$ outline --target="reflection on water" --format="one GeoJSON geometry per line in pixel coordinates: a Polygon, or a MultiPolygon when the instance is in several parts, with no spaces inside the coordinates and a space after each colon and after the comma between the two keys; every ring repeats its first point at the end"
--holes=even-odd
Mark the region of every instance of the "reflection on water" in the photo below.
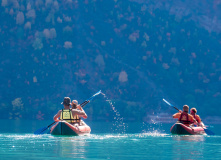
{"type": "Polygon", "coordinates": [[[205,141],[205,136],[201,135],[184,135],[180,136],[176,135],[178,136],[172,136],[173,140],[177,141],[181,141],[196,142],[200,142],[205,141]]]}
{"type": "Polygon", "coordinates": [[[170,134],[165,134],[158,132],[146,132],[148,133],[124,134],[92,134],[88,136],[78,136],[74,137],[62,136],[52,136],[48,134],[43,135],[25,134],[0,134],[0,156],[2,160],[9,159],[30,159],[57,159],[61,160],[74,159],[119,159],[123,160],[142,159],[207,159],[212,155],[214,160],[221,156],[220,146],[221,138],[220,136],[213,137],[205,136],[173,136],[170,134]]]}
{"type": "Polygon", "coordinates": [[[201,135],[187,135],[185,136],[172,136],[173,142],[172,149],[173,153],[177,155],[176,159],[177,158],[178,158],[182,159],[184,154],[188,153],[185,157],[185,159],[203,159],[204,155],[204,148],[205,136],[201,135]]]}
{"type": "Polygon", "coordinates": [[[56,142],[56,146],[53,150],[54,154],[59,154],[60,157],[64,157],[77,158],[86,158],[84,154],[85,154],[85,146],[88,146],[88,144],[85,140],[74,137],[62,137],[58,138],[57,136],[58,140],[56,142]]]}
{"type": "MultiPolygon", "coordinates": [[[[140,159],[209,159],[213,154],[213,159],[220,159],[217,157],[221,157],[221,136],[218,135],[214,136],[204,136],[200,135],[184,136],[179,136],[171,135],[169,131],[171,124],[167,124],[158,125],[160,124],[137,123],[129,123],[126,133],[122,133],[112,134],[109,129],[114,125],[110,123],[93,122],[90,125],[92,129],[92,134],[88,136],[69,137],[67,136],[51,136],[50,134],[38,135],[34,135],[33,132],[37,129],[43,126],[47,126],[51,121],[34,122],[28,121],[8,121],[7,126],[2,125],[0,129],[0,159],[23,159],[24,157],[27,159],[57,159],[61,160],[74,159],[119,159],[123,160],[140,159]]],[[[6,121],[2,120],[1,123],[6,125],[6,121]]],[[[214,129],[218,128],[220,126],[214,126],[214,129]]],[[[215,132],[218,133],[219,129],[215,132]]]]}

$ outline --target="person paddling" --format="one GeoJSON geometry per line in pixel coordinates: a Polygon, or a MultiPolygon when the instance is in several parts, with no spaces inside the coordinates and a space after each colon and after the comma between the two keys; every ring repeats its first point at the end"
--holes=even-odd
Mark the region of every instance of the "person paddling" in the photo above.
{"type": "MultiPolygon", "coordinates": [[[[85,112],[81,106],[82,105],[79,105],[77,100],[73,100],[71,104],[71,107],[73,111],[77,111],[75,110],[80,111],[78,110],[85,112]]],[[[81,116],[83,115],[75,115],[74,119],[75,123],[79,123],[81,125],[85,124],[84,123],[81,119],[81,117],[85,118],[86,120],[87,116],[88,115],[84,116],[86,115],[81,116]]]]}
{"type": "Polygon", "coordinates": [[[65,97],[62,103],[60,104],[63,104],[64,108],[64,109],[58,111],[58,112],[54,117],[54,121],[64,120],[70,123],[75,124],[79,124],[80,122],[77,117],[80,116],[84,117],[82,118],[87,118],[87,115],[83,109],[81,108],[83,110],[71,109],[70,107],[71,103],[71,99],[69,97],[65,97]]]}
{"type": "Polygon", "coordinates": [[[185,124],[187,126],[188,126],[193,123],[196,123],[196,121],[193,117],[193,116],[188,113],[189,111],[189,107],[188,105],[184,105],[183,107],[183,111],[180,110],[179,112],[174,114],[173,117],[173,118],[177,118],[179,122],[185,124]]]}
{"type": "Polygon", "coordinates": [[[196,108],[191,108],[190,111],[190,113],[194,118],[197,122],[198,124],[196,125],[203,127],[204,127],[204,125],[202,121],[201,120],[200,116],[196,114],[197,112],[196,108]]]}

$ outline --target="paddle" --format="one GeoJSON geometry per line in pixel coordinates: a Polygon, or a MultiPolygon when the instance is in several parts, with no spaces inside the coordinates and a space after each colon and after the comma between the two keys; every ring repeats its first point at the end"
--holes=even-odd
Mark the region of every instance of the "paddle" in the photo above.
{"type": "MultiPolygon", "coordinates": [[[[42,134],[46,133],[44,132],[48,130],[47,129],[55,123],[57,122],[54,122],[52,123],[46,127],[43,127],[35,131],[34,134],[39,135],[37,134],[42,134]]],[[[93,98],[101,93],[101,90],[99,91],[93,95],[93,96],[86,100],[82,103],[81,102],[80,106],[83,107],[90,102],[93,98]]]]}
{"type": "Polygon", "coordinates": [[[49,125],[46,127],[41,128],[35,131],[34,134],[36,135],[40,134],[44,134],[46,132],[44,131],[48,131],[46,130],[55,123],[57,122],[53,122],[53,123],[49,125]]]}
{"type": "Polygon", "coordinates": [[[92,96],[88,99],[86,100],[81,104],[79,105],[82,107],[83,107],[93,99],[93,98],[101,93],[101,90],[99,91],[92,96]]]}
{"type": "MultiPolygon", "coordinates": [[[[202,127],[208,136],[209,135],[215,135],[215,133],[214,133],[210,130],[204,127],[202,127]]],[[[179,109],[174,106],[166,100],[164,99],[162,100],[165,102],[170,106],[175,108],[175,109],[179,111],[179,109]]]]}
{"type": "Polygon", "coordinates": [[[180,110],[174,106],[164,99],[162,100],[167,103],[169,106],[173,107],[178,111],[180,110]]]}

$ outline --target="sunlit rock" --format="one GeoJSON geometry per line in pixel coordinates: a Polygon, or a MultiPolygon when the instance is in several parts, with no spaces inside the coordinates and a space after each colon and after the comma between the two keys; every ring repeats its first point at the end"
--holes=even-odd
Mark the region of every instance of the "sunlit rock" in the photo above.
{"type": "Polygon", "coordinates": [[[42,39],[36,38],[32,45],[35,50],[41,50],[43,48],[43,44],[41,40],[42,39]]]}
{"type": "Polygon", "coordinates": [[[163,68],[165,69],[169,69],[170,67],[167,63],[163,63],[163,68]]]}
{"type": "Polygon", "coordinates": [[[37,0],[36,2],[35,0],[35,5],[36,7],[40,7],[44,5],[44,4],[43,0],[37,0]]]}
{"type": "Polygon", "coordinates": [[[13,7],[14,8],[18,9],[19,8],[19,4],[17,0],[14,0],[12,1],[13,7]]]}
{"type": "Polygon", "coordinates": [[[46,39],[49,39],[50,38],[50,34],[49,29],[45,29],[44,28],[43,33],[46,39]]]}
{"type": "Polygon", "coordinates": [[[51,28],[49,32],[50,32],[50,38],[53,39],[57,37],[57,34],[55,28],[51,28]]]}
{"type": "Polygon", "coordinates": [[[24,29],[31,29],[31,23],[30,22],[26,22],[25,27],[24,25],[24,29]]]}
{"type": "Polygon", "coordinates": [[[57,21],[58,23],[62,23],[62,19],[59,17],[58,16],[57,21]]]}
{"type": "Polygon", "coordinates": [[[9,12],[9,13],[12,17],[14,13],[14,10],[11,8],[9,12]]]}
{"type": "Polygon", "coordinates": [[[22,25],[23,24],[25,19],[24,16],[23,12],[18,12],[18,13],[16,17],[16,24],[22,25]]]}
{"type": "Polygon", "coordinates": [[[8,5],[8,0],[2,0],[1,6],[4,7],[8,5]]]}
{"type": "Polygon", "coordinates": [[[36,83],[37,81],[37,77],[35,75],[33,78],[33,82],[36,83]]]}
{"type": "Polygon", "coordinates": [[[146,41],[143,41],[141,45],[142,47],[146,48],[147,46],[147,45],[146,41]]]}
{"type": "Polygon", "coordinates": [[[45,2],[45,6],[48,7],[49,7],[53,4],[53,0],[46,0],[45,2]]]}
{"type": "Polygon", "coordinates": [[[59,8],[59,3],[56,1],[54,1],[53,5],[56,11],[57,10],[58,12],[59,8]]]}
{"type": "Polygon", "coordinates": [[[31,7],[30,1],[27,5],[27,7],[26,7],[28,11],[32,9],[32,5],[31,7]]]}
{"type": "Polygon", "coordinates": [[[119,75],[118,80],[121,82],[127,82],[128,80],[128,76],[126,72],[125,71],[121,71],[121,73],[119,75]]]}
{"type": "Polygon", "coordinates": [[[149,41],[149,37],[146,32],[145,34],[144,32],[143,38],[147,41],[149,41]]]}
{"type": "Polygon", "coordinates": [[[64,44],[64,48],[69,49],[73,48],[72,47],[72,42],[68,41],[67,40],[64,44]]]}
{"type": "Polygon", "coordinates": [[[36,18],[36,14],[34,9],[29,10],[26,14],[26,17],[29,18],[35,19],[36,18]]]}
{"type": "Polygon", "coordinates": [[[63,32],[72,32],[72,28],[69,26],[65,26],[67,27],[63,28],[63,32]]]}
{"type": "Polygon", "coordinates": [[[102,55],[98,55],[95,60],[95,61],[98,65],[99,66],[104,66],[105,64],[104,60],[102,55]]]}

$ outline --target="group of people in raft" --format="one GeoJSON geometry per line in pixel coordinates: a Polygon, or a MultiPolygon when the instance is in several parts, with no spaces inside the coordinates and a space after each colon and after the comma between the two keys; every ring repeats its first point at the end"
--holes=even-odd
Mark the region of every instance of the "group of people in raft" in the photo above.
{"type": "Polygon", "coordinates": [[[84,123],[81,119],[81,117],[85,118],[86,120],[87,116],[87,115],[81,106],[82,105],[79,105],[77,100],[73,100],[71,103],[71,99],[69,97],[65,97],[62,103],[60,104],[63,104],[64,108],[64,109],[58,111],[58,112],[54,117],[54,121],[59,122],[57,121],[64,120],[68,122],[68,123],[80,125],[84,125],[84,123]]]}
{"type": "Polygon", "coordinates": [[[178,122],[185,124],[187,126],[193,125],[196,126],[204,127],[204,125],[200,118],[200,116],[196,114],[197,112],[196,108],[191,108],[190,111],[190,115],[189,112],[189,107],[188,105],[184,105],[183,107],[183,111],[179,110],[179,112],[174,114],[173,117],[173,118],[177,118],[178,120],[178,122]]]}
{"type": "MultiPolygon", "coordinates": [[[[81,121],[81,117],[85,118],[86,120],[87,116],[87,115],[81,106],[82,105],[79,105],[77,100],[73,100],[71,103],[71,99],[69,97],[65,97],[62,103],[64,107],[64,109],[58,111],[58,112],[54,117],[54,121],[64,120],[72,124],[84,125],[84,123],[85,122],[81,121]]],[[[173,118],[177,118],[179,122],[184,124],[187,126],[194,125],[204,127],[204,125],[200,118],[200,116],[196,114],[197,112],[196,108],[191,108],[190,110],[190,114],[188,113],[189,111],[189,107],[188,105],[184,105],[183,107],[183,111],[179,110],[179,112],[174,114],[173,117],[173,118]]]]}

